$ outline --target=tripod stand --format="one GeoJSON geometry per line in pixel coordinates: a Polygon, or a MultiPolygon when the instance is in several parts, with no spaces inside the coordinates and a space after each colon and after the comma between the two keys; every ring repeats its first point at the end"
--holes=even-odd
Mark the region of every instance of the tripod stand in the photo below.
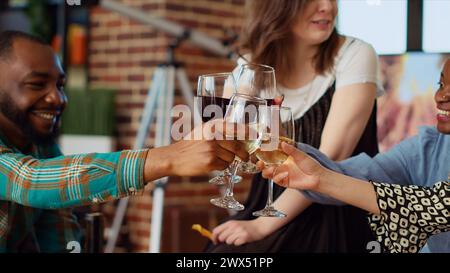
{"type": "MultiPolygon", "coordinates": [[[[140,149],[144,148],[150,125],[152,121],[154,112],[157,111],[156,124],[155,147],[165,146],[170,144],[171,138],[170,134],[172,122],[171,112],[170,110],[173,106],[173,101],[175,89],[175,80],[177,80],[183,96],[191,109],[195,112],[194,103],[194,96],[185,71],[182,64],[176,62],[174,56],[174,52],[185,37],[177,38],[173,44],[168,47],[168,62],[158,65],[153,75],[152,82],[148,92],[143,114],[134,148],[135,149],[140,149]]],[[[164,194],[164,188],[169,178],[165,177],[154,182],[152,214],[151,231],[151,238],[149,246],[149,252],[156,253],[160,252],[160,240],[163,214],[164,194]]],[[[105,250],[106,253],[112,253],[116,244],[119,233],[126,211],[129,202],[128,197],[120,200],[113,222],[105,250]]]]}
{"type": "MultiPolygon", "coordinates": [[[[175,76],[179,82],[183,95],[193,111],[197,110],[192,107],[193,101],[193,95],[188,82],[186,75],[180,66],[174,62],[173,50],[181,41],[188,40],[192,43],[202,48],[219,56],[231,58],[235,56],[225,43],[221,41],[210,37],[202,32],[187,28],[174,22],[161,18],[152,16],[147,12],[134,8],[128,6],[114,0],[91,1],[96,2],[103,8],[127,17],[152,27],[157,30],[173,36],[177,38],[176,43],[170,47],[169,56],[169,62],[158,67],[153,76],[152,84],[149,90],[144,112],[141,124],[139,128],[137,140],[134,146],[136,149],[143,148],[157,100],[159,106],[165,105],[170,107],[158,110],[157,129],[157,137],[156,146],[170,142],[168,131],[170,131],[170,117],[167,110],[172,106],[175,76]]],[[[162,210],[164,186],[168,179],[160,179],[155,185],[153,204],[152,237],[150,248],[150,252],[159,252],[162,215],[162,210]]],[[[106,247],[105,252],[109,253],[113,252],[128,203],[128,199],[122,199],[118,206],[106,247]]]]}

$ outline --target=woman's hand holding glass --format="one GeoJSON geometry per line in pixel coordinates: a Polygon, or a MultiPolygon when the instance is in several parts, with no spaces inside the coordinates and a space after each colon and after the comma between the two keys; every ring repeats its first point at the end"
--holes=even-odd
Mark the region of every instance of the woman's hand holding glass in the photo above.
{"type": "Polygon", "coordinates": [[[275,168],[273,166],[267,165],[262,161],[257,162],[258,169],[262,170],[262,174],[264,178],[273,179],[274,182],[284,187],[316,191],[320,185],[320,178],[331,171],[324,167],[314,159],[302,151],[286,143],[282,143],[281,147],[284,153],[290,157],[281,165],[275,168]]]}

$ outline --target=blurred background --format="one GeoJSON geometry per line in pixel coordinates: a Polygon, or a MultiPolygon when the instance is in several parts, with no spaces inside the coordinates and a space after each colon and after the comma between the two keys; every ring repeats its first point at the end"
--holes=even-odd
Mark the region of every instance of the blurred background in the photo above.
{"type": "MultiPolygon", "coordinates": [[[[0,0],[0,30],[20,30],[40,35],[50,42],[63,61],[68,77],[66,90],[70,101],[63,118],[63,135],[59,138],[62,149],[67,154],[87,152],[106,152],[132,148],[154,71],[158,64],[166,61],[167,49],[174,40],[171,36],[118,13],[110,11],[90,1],[76,0],[0,0]]],[[[378,101],[378,137],[381,150],[386,150],[403,139],[416,133],[417,125],[435,125],[434,92],[437,88],[443,61],[450,56],[450,0],[339,0],[338,31],[343,34],[358,37],[372,44],[379,55],[384,86],[388,93],[378,101]]],[[[217,187],[206,183],[207,177],[191,179],[171,177],[165,191],[161,252],[200,252],[206,244],[206,240],[191,229],[192,223],[212,228],[228,215],[227,211],[212,206],[209,202],[210,197],[219,193],[217,187]]],[[[116,2],[205,33],[233,47],[243,21],[244,0],[116,0],[116,2]]],[[[146,252],[149,245],[152,202],[152,190],[150,184],[144,195],[131,198],[115,252],[146,252]]],[[[183,63],[194,93],[198,75],[215,72],[232,71],[236,61],[225,57],[219,57],[187,41],[174,50],[176,60],[183,63]]],[[[87,211],[101,211],[105,217],[105,240],[109,234],[109,229],[116,210],[116,203],[112,202],[98,206],[78,209],[81,215],[87,211]]],[[[236,199],[244,201],[251,183],[240,183],[235,190],[236,199]]],[[[176,87],[175,104],[185,104],[180,92],[176,87]]],[[[146,146],[153,146],[154,132],[152,125],[146,146]]]]}

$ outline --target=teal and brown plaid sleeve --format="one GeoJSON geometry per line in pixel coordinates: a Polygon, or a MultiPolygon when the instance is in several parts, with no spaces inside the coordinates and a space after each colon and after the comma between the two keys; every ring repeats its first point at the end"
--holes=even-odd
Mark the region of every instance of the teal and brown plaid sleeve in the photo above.
{"type": "Polygon", "coordinates": [[[0,153],[0,199],[15,202],[20,204],[37,208],[52,209],[72,207],[107,201],[138,193],[144,189],[144,181],[143,177],[145,160],[148,150],[128,151],[100,154],[86,154],[56,157],[51,159],[39,159],[14,152],[9,149],[1,148],[0,153]]]}
{"type": "MultiPolygon", "coordinates": [[[[73,249],[69,248],[69,242],[76,242],[81,243],[82,239],[81,227],[71,209],[59,209],[57,210],[41,210],[39,217],[34,226],[36,236],[39,246],[39,251],[45,253],[66,253],[73,249]]],[[[81,250],[83,251],[83,246],[81,246],[81,250]]]]}

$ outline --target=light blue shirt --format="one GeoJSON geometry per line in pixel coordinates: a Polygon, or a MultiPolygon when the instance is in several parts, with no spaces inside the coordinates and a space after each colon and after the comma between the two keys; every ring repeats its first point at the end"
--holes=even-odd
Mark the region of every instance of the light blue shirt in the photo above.
{"type": "MultiPolygon", "coordinates": [[[[381,153],[372,158],[366,154],[362,154],[340,162],[333,162],[320,152],[312,147],[305,144],[298,144],[297,147],[304,151],[317,160],[323,165],[328,168],[347,175],[365,180],[404,185],[416,185],[429,187],[433,186],[436,182],[448,180],[450,169],[450,135],[440,134],[435,127],[421,127],[418,135],[403,141],[385,153],[381,153]]],[[[450,252],[450,232],[446,232],[431,237],[428,241],[428,248],[430,252],[450,252]]],[[[305,196],[315,202],[325,204],[343,205],[343,203],[324,195],[308,191],[302,191],[305,196]]]]}

